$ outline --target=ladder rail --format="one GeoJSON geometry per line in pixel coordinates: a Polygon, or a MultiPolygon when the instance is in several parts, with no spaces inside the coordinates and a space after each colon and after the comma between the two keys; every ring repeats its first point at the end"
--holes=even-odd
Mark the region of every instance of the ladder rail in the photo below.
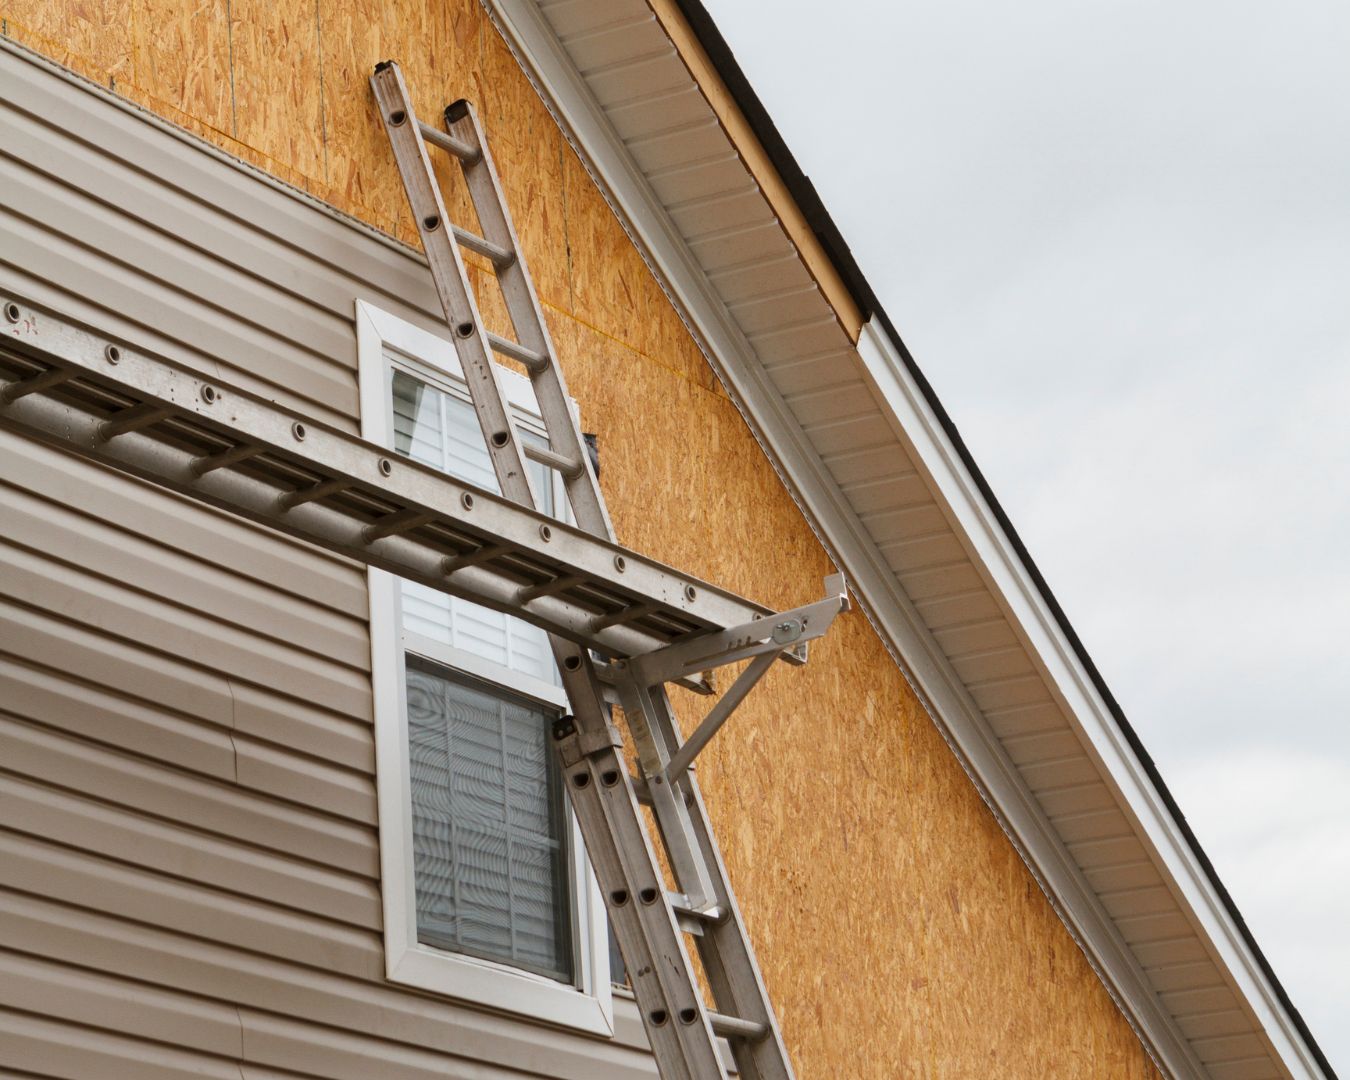
{"type": "MultiPolygon", "coordinates": [[[[646,678],[640,665],[625,673],[621,662],[599,672],[589,651],[561,637],[549,638],[573,712],[555,731],[555,748],[564,768],[567,790],[610,913],[659,1070],[665,1079],[726,1077],[716,1039],[728,1037],[741,1075],[748,1080],[792,1080],[792,1068],[711,832],[691,760],[771,661],[789,648],[775,638],[767,661],[755,664],[755,678],[742,681],[693,746],[684,749],[663,678],[646,678]],[[604,700],[605,682],[616,688],[638,751],[643,777],[630,777],[604,700]],[[638,807],[638,785],[652,808],[679,893],[668,893],[638,807]],[[704,1002],[684,937],[694,936],[713,995],[713,1005],[704,1002]]],[[[524,466],[527,456],[559,471],[579,528],[612,539],[613,530],[481,125],[472,106],[461,99],[444,109],[445,137],[418,121],[397,64],[385,61],[372,76],[373,87],[503,494],[532,508],[537,503],[524,466]],[[511,426],[491,352],[523,355],[550,443],[544,452],[526,450],[511,426]],[[513,344],[485,331],[458,248],[462,244],[487,255],[501,287],[516,340],[513,344]],[[447,225],[443,199],[427,154],[426,141],[450,152],[460,165],[483,236],[447,225]]]]}

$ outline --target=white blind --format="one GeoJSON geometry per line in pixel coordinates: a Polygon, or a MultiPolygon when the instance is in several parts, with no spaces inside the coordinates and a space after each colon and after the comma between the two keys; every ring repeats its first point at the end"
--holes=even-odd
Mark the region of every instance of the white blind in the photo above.
{"type": "Polygon", "coordinates": [[[546,712],[498,691],[458,681],[436,665],[409,654],[407,688],[418,940],[431,945],[510,962],[565,981],[572,977],[560,796],[555,769],[545,740],[546,712]]]}
{"type": "MultiPolygon", "coordinates": [[[[410,631],[551,684],[560,684],[545,632],[525,622],[405,580],[403,587],[404,627],[410,631]]],[[[395,451],[493,492],[500,492],[472,405],[395,368],[392,389],[395,451]]],[[[542,513],[554,513],[553,473],[536,462],[527,462],[542,513]]]]}
{"type": "MultiPolygon", "coordinates": [[[[509,962],[567,982],[573,977],[562,804],[556,767],[544,737],[555,711],[526,702],[502,688],[465,678],[426,658],[407,653],[406,668],[418,940],[433,946],[509,962]]],[[[560,683],[545,634],[528,623],[404,580],[402,587],[403,629],[551,685],[560,683]]],[[[395,451],[489,490],[499,491],[474,410],[468,402],[394,367],[391,381],[395,451]]],[[[553,475],[531,461],[532,479],[544,513],[553,513],[553,475]]]]}

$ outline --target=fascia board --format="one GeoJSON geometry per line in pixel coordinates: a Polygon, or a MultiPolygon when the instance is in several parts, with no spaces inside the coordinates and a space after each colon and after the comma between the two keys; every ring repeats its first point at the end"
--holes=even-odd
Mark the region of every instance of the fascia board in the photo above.
{"type": "Polygon", "coordinates": [[[894,428],[974,555],[1008,615],[1043,670],[1107,782],[1112,784],[1141,836],[1146,838],[1172,883],[1285,1067],[1295,1076],[1321,1078],[1322,1073],[1183,834],[1010,541],[885,328],[874,318],[863,328],[858,351],[875,388],[896,421],[894,428]]]}
{"type": "Polygon", "coordinates": [[[584,157],[621,208],[621,215],[694,325],[722,379],[811,522],[852,581],[862,603],[898,663],[917,688],[961,762],[1110,989],[1168,1071],[1175,1076],[1203,1075],[1203,1067],[1156,997],[1141,968],[970,697],[795,419],[654,193],[546,21],[531,0],[493,0],[494,14],[530,71],[547,87],[545,95],[584,152],[584,157]]]}

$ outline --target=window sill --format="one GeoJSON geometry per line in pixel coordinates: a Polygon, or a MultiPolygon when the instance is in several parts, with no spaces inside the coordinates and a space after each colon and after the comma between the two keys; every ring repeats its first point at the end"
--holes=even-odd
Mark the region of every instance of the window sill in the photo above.
{"type": "Polygon", "coordinates": [[[415,944],[398,952],[389,951],[386,973],[390,981],[515,1015],[527,1020],[555,1025],[611,1038],[614,1032],[612,1008],[608,994],[588,995],[576,987],[485,960],[443,952],[415,944]]]}

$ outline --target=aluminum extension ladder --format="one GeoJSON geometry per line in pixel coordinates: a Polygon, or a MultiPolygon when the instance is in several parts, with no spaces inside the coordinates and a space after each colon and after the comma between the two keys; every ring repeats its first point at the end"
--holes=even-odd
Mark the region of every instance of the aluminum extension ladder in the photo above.
{"type": "MultiPolygon", "coordinates": [[[[717,1036],[728,1039],[740,1075],[757,1080],[790,1078],[792,1069],[690,767],[694,757],[764,673],[780,657],[804,658],[798,646],[823,632],[848,600],[840,578],[830,597],[809,609],[763,621],[755,633],[732,628],[605,664],[561,636],[550,639],[573,713],[553,730],[566,786],[607,907],[661,1075],[668,1080],[724,1077],[717,1036]],[[693,737],[683,742],[664,686],[669,681],[700,680],[701,672],[750,657],[750,663],[721,697],[693,737]],[[636,746],[642,776],[631,777],[605,702],[617,696],[636,746]],[[638,803],[651,805],[677,889],[666,888],[638,803]],[[715,1005],[705,1005],[684,938],[693,938],[715,1005]]],[[[370,79],[502,492],[521,506],[536,506],[524,459],[530,458],[560,472],[579,528],[612,540],[610,520],[580,432],[483,132],[472,105],[461,99],[443,110],[444,129],[418,121],[398,64],[386,60],[370,79]],[[519,439],[503,397],[493,351],[525,366],[550,440],[546,450],[519,439]],[[516,337],[512,341],[485,331],[459,248],[485,256],[495,271],[516,337]],[[458,161],[483,234],[479,236],[450,222],[428,153],[428,143],[458,161]]]]}

